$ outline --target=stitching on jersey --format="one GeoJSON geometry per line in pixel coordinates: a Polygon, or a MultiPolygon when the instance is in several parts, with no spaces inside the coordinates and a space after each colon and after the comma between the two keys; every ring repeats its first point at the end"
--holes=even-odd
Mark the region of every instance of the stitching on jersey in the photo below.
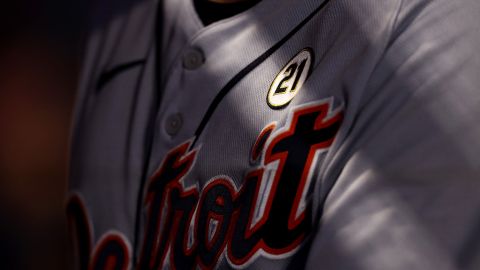
{"type": "Polygon", "coordinates": [[[118,75],[126,70],[134,68],[138,66],[146,64],[145,63],[145,59],[138,59],[140,60],[136,60],[118,65],[112,68],[101,73],[97,82],[96,88],[96,92],[98,93],[102,90],[105,85],[118,75]]]}

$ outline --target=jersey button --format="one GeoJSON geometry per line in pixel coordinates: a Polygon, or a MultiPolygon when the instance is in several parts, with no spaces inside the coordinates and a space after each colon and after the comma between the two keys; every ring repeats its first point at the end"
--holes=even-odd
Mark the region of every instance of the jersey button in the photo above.
{"type": "Polygon", "coordinates": [[[182,114],[176,113],[178,114],[173,114],[167,117],[167,119],[165,125],[165,129],[168,135],[169,134],[171,136],[175,136],[179,131],[181,128],[183,123],[183,119],[181,115],[182,114]]]}
{"type": "Polygon", "coordinates": [[[198,48],[192,48],[188,50],[184,53],[183,60],[183,67],[189,70],[193,70],[198,68],[203,64],[205,60],[203,52],[198,48]]]}

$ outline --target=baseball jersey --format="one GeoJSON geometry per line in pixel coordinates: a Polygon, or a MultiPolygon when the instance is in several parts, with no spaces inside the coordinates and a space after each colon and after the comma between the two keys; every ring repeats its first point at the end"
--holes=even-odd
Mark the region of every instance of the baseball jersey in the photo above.
{"type": "Polygon", "coordinates": [[[101,3],[94,13],[78,93],[72,138],[69,195],[67,211],[77,250],[77,268],[98,270],[113,269],[399,269],[480,269],[480,61],[478,50],[480,43],[479,2],[474,0],[453,1],[449,0],[264,0],[242,13],[204,26],[198,16],[191,0],[136,1],[124,0],[101,3]]]}

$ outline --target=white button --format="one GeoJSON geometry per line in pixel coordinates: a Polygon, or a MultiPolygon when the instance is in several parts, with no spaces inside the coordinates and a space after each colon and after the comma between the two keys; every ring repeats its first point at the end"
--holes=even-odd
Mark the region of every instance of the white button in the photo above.
{"type": "Polygon", "coordinates": [[[205,59],[203,53],[200,49],[196,48],[192,48],[188,50],[184,53],[183,60],[183,67],[189,70],[193,70],[198,68],[203,64],[205,59]]]}
{"type": "Polygon", "coordinates": [[[183,123],[183,119],[181,115],[182,114],[176,113],[178,114],[173,114],[167,117],[167,119],[165,125],[165,129],[168,135],[173,136],[177,134],[181,128],[183,123]]]}

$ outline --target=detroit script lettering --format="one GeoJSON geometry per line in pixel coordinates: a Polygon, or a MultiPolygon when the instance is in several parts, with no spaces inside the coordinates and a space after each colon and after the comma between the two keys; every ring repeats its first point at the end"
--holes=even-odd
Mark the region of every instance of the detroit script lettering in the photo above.
{"type": "Polygon", "coordinates": [[[176,147],[167,154],[159,168],[148,183],[144,203],[147,214],[138,262],[133,265],[130,240],[118,231],[110,231],[100,237],[92,252],[91,248],[92,230],[87,212],[79,195],[72,196],[68,206],[68,214],[75,229],[80,269],[104,270],[109,269],[127,270],[131,268],[149,270],[166,268],[173,269],[213,269],[223,260],[235,268],[248,265],[260,256],[275,259],[286,258],[292,255],[308,236],[312,228],[311,202],[308,193],[317,154],[327,151],[333,142],[342,122],[342,109],[331,110],[332,100],[328,99],[293,110],[283,128],[275,130],[277,124],[270,124],[260,133],[251,154],[250,160],[261,159],[258,166],[247,171],[241,185],[237,186],[230,177],[223,175],[211,179],[201,189],[197,185],[185,186],[182,180],[197,166],[201,166],[202,161],[196,159],[201,148],[191,149],[191,140],[176,147]]]}

